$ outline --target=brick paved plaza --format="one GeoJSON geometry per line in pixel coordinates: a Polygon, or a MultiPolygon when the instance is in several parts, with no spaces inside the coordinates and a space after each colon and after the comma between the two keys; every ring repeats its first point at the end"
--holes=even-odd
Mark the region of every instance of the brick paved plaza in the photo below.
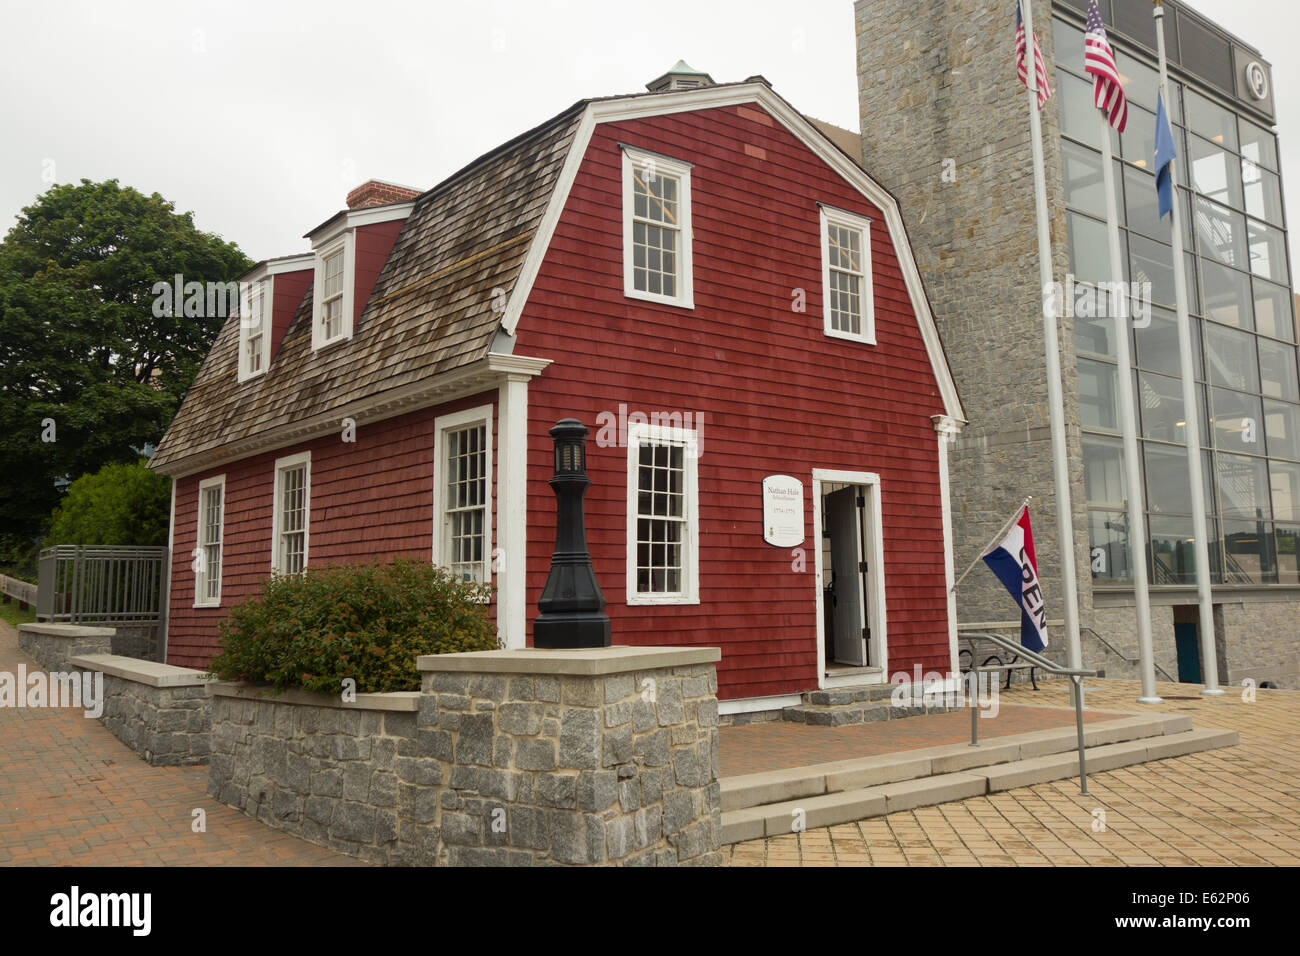
{"type": "MultiPolygon", "coordinates": [[[[1242,702],[1240,688],[1217,700],[1197,697],[1197,686],[1158,684],[1166,703],[1149,709],[1137,706],[1138,682],[1092,679],[1084,701],[1095,709],[1191,714],[1196,728],[1235,729],[1241,736],[1236,746],[1089,776],[1090,797],[1079,796],[1077,778],[795,834],[742,843],[723,848],[727,864],[750,866],[867,866],[871,865],[974,866],[1100,866],[1300,865],[1300,692],[1260,690],[1254,703],[1242,702]],[[1095,832],[1093,811],[1105,811],[1105,832],[1095,832]]],[[[1002,696],[1005,703],[1069,704],[1068,684],[1053,680],[1038,692],[1018,686],[1002,696]]]]}
{"type": "MultiPolygon", "coordinates": [[[[1190,714],[1197,728],[1236,729],[1241,745],[1090,776],[1091,797],[1080,797],[1076,780],[1067,780],[810,831],[724,847],[725,861],[733,865],[1253,865],[1300,864],[1300,692],[1260,691],[1252,704],[1241,701],[1240,691],[1218,701],[1198,698],[1195,686],[1159,685],[1166,702],[1155,711],[1190,714]],[[1094,831],[1095,810],[1105,811],[1105,831],[1094,831]]],[[[206,796],[207,767],[157,768],[148,766],[96,721],[74,710],[0,708],[0,865],[360,865],[358,861],[264,826],[206,796]],[[195,808],[206,810],[206,833],[191,832],[195,808]]],[[[720,764],[724,775],[804,764],[960,740],[970,726],[965,712],[837,728],[775,723],[722,729],[720,764]]],[[[1073,712],[1044,708],[1068,706],[1068,688],[1060,681],[1004,693],[1002,715],[980,727],[987,736],[1071,725],[1073,712]]],[[[1136,682],[1091,680],[1088,720],[1108,719],[1115,711],[1138,713],[1136,682]]],[[[36,665],[17,649],[15,630],[0,622],[0,671],[36,665]]]]}
{"type": "MultiPolygon", "coordinates": [[[[274,865],[361,866],[361,862],[274,830],[206,796],[207,767],[152,768],[104,728],[99,720],[85,718],[80,710],[0,708],[0,865],[164,865],[187,864],[251,866],[274,865]],[[198,807],[206,812],[206,833],[192,833],[193,811],[198,807]]],[[[33,671],[38,665],[18,649],[16,630],[0,621],[0,671],[15,672],[20,662],[33,671]]]]}

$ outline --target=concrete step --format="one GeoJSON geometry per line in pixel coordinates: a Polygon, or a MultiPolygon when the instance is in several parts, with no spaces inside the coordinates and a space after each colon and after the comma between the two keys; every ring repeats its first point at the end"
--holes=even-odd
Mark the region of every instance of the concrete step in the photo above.
{"type": "MultiPolygon", "coordinates": [[[[964,743],[947,745],[752,774],[724,777],[720,782],[724,811],[916,778],[1075,750],[1078,742],[1074,726],[992,738],[975,749],[964,743]]],[[[1191,719],[1185,715],[1145,715],[1085,724],[1085,747],[1089,747],[1191,730],[1191,719]]]]}
{"type": "MultiPolygon", "coordinates": [[[[972,747],[958,759],[946,760],[941,756],[916,756],[924,751],[842,762],[839,770],[822,770],[822,786],[839,788],[817,794],[807,793],[809,782],[793,771],[767,782],[763,803],[737,806],[737,801],[750,800],[761,794],[754,780],[745,789],[727,785],[740,778],[723,779],[723,844],[791,833],[798,822],[805,830],[1077,776],[1078,753],[1054,752],[1010,758],[1020,745],[1003,738],[997,745],[983,748],[985,758],[976,758],[972,747]],[[986,758],[989,762],[974,766],[971,761],[986,758]],[[941,770],[967,764],[966,769],[941,770]],[[864,761],[877,761],[870,768],[864,761]],[[930,772],[919,773],[927,765],[930,772]]],[[[1123,740],[1084,744],[1089,774],[1237,744],[1236,731],[1189,729],[1184,718],[1142,717],[1126,729],[1095,727],[1097,741],[1119,733],[1123,740]],[[1142,733],[1155,724],[1171,727],[1171,732],[1142,733]]],[[[1016,736],[1033,737],[1046,732],[1016,736]]],[[[946,748],[928,748],[932,753],[946,748]]],[[[1028,743],[1041,746],[1041,740],[1028,743]]]]}

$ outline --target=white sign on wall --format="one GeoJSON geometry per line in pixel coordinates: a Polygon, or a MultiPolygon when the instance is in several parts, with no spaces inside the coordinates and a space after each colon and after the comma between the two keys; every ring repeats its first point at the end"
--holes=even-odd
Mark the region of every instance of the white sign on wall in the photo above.
{"type": "Polygon", "coordinates": [[[804,524],[804,485],[799,479],[786,475],[772,475],[764,478],[762,483],[764,539],[770,545],[786,548],[801,545],[805,539],[804,524]]]}

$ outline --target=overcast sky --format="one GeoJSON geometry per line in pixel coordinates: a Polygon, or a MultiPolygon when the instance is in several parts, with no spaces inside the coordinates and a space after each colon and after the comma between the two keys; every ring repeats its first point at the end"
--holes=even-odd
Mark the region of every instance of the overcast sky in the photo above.
{"type": "MultiPolygon", "coordinates": [[[[680,58],[722,82],[763,74],[798,110],[858,130],[852,0],[637,0],[480,0],[260,2],[93,2],[0,0],[0,234],[51,184],[113,178],[193,211],[199,227],[237,242],[253,260],[308,251],[302,234],[342,207],[347,190],[372,177],[427,189],[469,161],[584,97],[638,91],[680,58]]],[[[1300,20],[1294,0],[1192,0],[1191,5],[1259,49],[1272,65],[1290,222],[1300,221],[1300,148],[1300,60],[1287,56],[1287,38],[1300,20]]]]}

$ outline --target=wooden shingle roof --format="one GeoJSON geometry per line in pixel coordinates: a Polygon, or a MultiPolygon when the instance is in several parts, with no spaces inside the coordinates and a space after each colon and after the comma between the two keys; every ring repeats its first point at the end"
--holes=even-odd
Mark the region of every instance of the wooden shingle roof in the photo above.
{"type": "Polygon", "coordinates": [[[308,287],[268,373],[243,383],[238,382],[239,317],[231,315],[218,336],[149,466],[168,474],[186,474],[220,448],[245,445],[259,436],[288,433],[308,415],[318,420],[361,400],[409,390],[423,381],[484,359],[500,326],[500,302],[494,290],[510,295],[556,184],[588,101],[584,101],[484,156],[417,198],[353,330],[352,340],[317,351],[312,350],[312,290],[308,287]]]}

